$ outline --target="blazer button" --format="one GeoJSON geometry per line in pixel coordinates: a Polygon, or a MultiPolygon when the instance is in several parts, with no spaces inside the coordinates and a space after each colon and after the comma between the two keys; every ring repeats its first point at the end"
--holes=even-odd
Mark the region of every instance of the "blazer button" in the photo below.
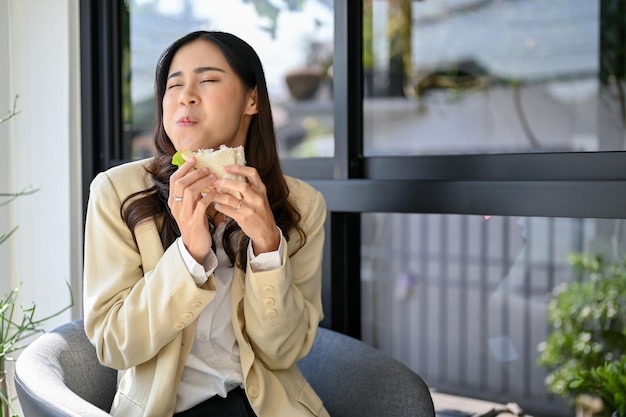
{"type": "Polygon", "coordinates": [[[180,322],[175,324],[175,328],[176,330],[180,330],[184,329],[185,325],[185,324],[180,322]]]}
{"type": "Polygon", "coordinates": [[[273,305],[275,302],[274,298],[268,297],[267,297],[263,299],[263,301],[264,305],[269,306],[273,305]]]}
{"type": "Polygon", "coordinates": [[[191,312],[187,312],[183,314],[183,319],[185,320],[189,320],[193,318],[193,314],[191,312]]]}
{"type": "Polygon", "coordinates": [[[266,312],[266,313],[268,317],[272,317],[276,316],[277,312],[275,309],[268,309],[266,312]]]}
{"type": "Polygon", "coordinates": [[[202,303],[200,302],[195,302],[192,306],[193,309],[197,309],[201,307],[202,305],[202,303]]]}
{"type": "Polygon", "coordinates": [[[256,386],[252,386],[248,387],[248,394],[251,396],[249,397],[255,398],[259,396],[260,392],[259,388],[256,386]]]}
{"type": "Polygon", "coordinates": [[[267,285],[263,287],[263,291],[268,292],[270,292],[274,290],[273,286],[269,285],[267,285]]]}

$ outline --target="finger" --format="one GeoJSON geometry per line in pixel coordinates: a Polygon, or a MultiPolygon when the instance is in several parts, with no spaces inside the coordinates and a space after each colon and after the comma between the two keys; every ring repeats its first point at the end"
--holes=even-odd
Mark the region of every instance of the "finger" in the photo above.
{"type": "Polygon", "coordinates": [[[204,222],[207,217],[207,211],[209,207],[212,203],[212,195],[215,191],[203,194],[199,194],[196,199],[194,209],[192,216],[198,221],[204,222]]]}
{"type": "Polygon", "coordinates": [[[197,158],[193,157],[188,160],[175,171],[170,178],[170,180],[174,180],[175,181],[183,177],[193,169],[196,163],[196,159],[197,158]]]}
{"type": "Polygon", "coordinates": [[[246,191],[249,187],[248,183],[238,180],[229,179],[225,178],[220,178],[222,179],[218,179],[213,183],[219,192],[231,194],[235,195],[237,197],[243,196],[246,191]]]}
{"type": "Polygon", "coordinates": [[[215,183],[216,178],[214,174],[210,174],[205,177],[201,177],[190,183],[185,187],[184,192],[185,198],[189,198],[191,201],[195,201],[200,197],[216,188],[215,183]]]}
{"type": "MultiPolygon", "coordinates": [[[[172,202],[181,202],[182,193],[177,195],[175,186],[178,181],[183,178],[192,170],[195,165],[195,158],[192,157],[182,165],[170,176],[169,183],[169,191],[170,189],[169,197],[170,207],[172,202]]],[[[179,192],[183,192],[180,189],[179,192]]]]}
{"type": "MultiPolygon", "coordinates": [[[[200,263],[211,249],[212,244],[212,240],[208,225],[207,210],[211,203],[211,198],[207,195],[203,196],[199,195],[193,205],[193,211],[180,217],[180,220],[177,219],[183,242],[194,259],[200,263]]],[[[192,203],[186,204],[187,208],[191,207],[192,203]]]]}
{"type": "Polygon", "coordinates": [[[233,196],[232,194],[216,192],[213,197],[213,201],[215,205],[216,210],[228,215],[225,211],[232,214],[236,211],[240,211],[244,205],[243,203],[244,199],[233,196]]]}
{"type": "Polygon", "coordinates": [[[212,184],[216,177],[212,174],[208,168],[201,168],[203,169],[190,171],[184,177],[173,180],[170,184],[170,195],[175,196],[182,197],[187,189],[193,184],[195,184],[198,182],[202,182],[206,184],[212,184]]]}
{"type": "Polygon", "coordinates": [[[249,183],[254,184],[260,183],[261,181],[260,177],[257,170],[254,167],[238,165],[227,165],[224,169],[228,173],[245,177],[249,183]]]}

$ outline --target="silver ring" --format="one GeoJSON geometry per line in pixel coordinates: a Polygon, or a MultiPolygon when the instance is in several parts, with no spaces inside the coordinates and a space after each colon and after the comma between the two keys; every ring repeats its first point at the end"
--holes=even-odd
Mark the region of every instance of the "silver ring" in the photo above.
{"type": "Polygon", "coordinates": [[[240,209],[242,205],[243,199],[239,200],[239,202],[236,208],[235,209],[235,210],[239,210],[240,209]]]}
{"type": "Polygon", "coordinates": [[[173,200],[176,202],[182,202],[184,198],[176,196],[175,194],[172,194],[173,200]]]}

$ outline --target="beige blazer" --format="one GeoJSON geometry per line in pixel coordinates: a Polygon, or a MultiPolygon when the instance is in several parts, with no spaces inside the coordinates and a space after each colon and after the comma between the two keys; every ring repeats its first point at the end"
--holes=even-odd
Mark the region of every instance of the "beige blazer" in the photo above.
{"type": "MultiPolygon", "coordinates": [[[[114,416],[172,416],[175,408],[178,384],[195,336],[198,316],[215,295],[216,281],[212,275],[202,288],[198,288],[186,267],[176,244],[163,249],[155,221],[145,221],[136,228],[136,242],[120,216],[120,204],[128,195],[152,186],[151,177],[144,171],[149,159],[117,166],[99,175],[92,181],[87,213],[85,237],[84,301],[85,331],[97,350],[98,357],[104,365],[120,370],[118,386],[111,412],[114,416]]],[[[259,417],[329,416],[321,400],[299,372],[295,362],[308,353],[314,341],[319,322],[323,317],[321,298],[321,267],[326,209],[323,195],[303,181],[286,177],[292,202],[296,205],[302,216],[301,225],[307,236],[306,245],[293,255],[299,240],[297,233],[291,235],[279,270],[257,273],[234,268],[232,291],[232,321],[239,345],[245,389],[250,403],[259,417]]]]}

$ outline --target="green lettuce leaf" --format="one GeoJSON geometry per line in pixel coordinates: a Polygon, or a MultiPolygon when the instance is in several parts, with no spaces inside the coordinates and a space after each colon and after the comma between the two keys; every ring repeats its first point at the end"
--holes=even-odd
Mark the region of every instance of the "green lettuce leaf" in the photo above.
{"type": "Polygon", "coordinates": [[[175,153],[172,158],[172,164],[180,168],[185,162],[180,152],[181,151],[179,151],[175,153]]]}

